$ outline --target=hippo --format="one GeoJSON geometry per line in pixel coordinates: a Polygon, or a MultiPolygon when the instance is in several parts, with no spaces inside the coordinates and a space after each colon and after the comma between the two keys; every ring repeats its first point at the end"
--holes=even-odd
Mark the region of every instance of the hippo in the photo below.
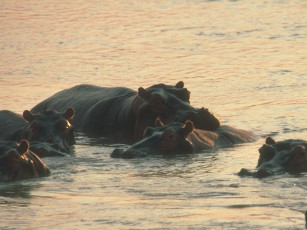
{"type": "Polygon", "coordinates": [[[266,142],[259,150],[260,155],[259,156],[257,165],[255,170],[249,170],[244,168],[237,174],[240,176],[251,176],[257,178],[262,178],[274,175],[282,174],[286,172],[291,174],[295,174],[303,172],[307,172],[307,141],[302,140],[298,139],[290,139],[282,141],[276,141],[271,137],[267,137],[266,142]]]}
{"type": "Polygon", "coordinates": [[[184,122],[188,119],[192,120],[197,128],[207,130],[214,130],[220,126],[220,122],[208,109],[202,108],[195,108],[189,104],[190,92],[184,87],[184,83],[181,81],[174,86],[162,84],[154,85],[146,89],[140,87],[137,91],[123,87],[102,87],[86,84],[78,85],[73,87],[59,92],[48,98],[32,108],[31,112],[36,113],[46,109],[63,110],[63,108],[72,107],[75,109],[75,116],[72,122],[76,130],[83,132],[87,135],[96,137],[117,138],[134,142],[140,140],[146,127],[150,126],[154,126],[157,116],[166,123],[174,121],[180,122],[184,122]]]}
{"type": "Polygon", "coordinates": [[[255,135],[251,132],[239,129],[237,129],[227,125],[223,125],[214,131],[200,130],[194,128],[194,123],[188,120],[184,123],[173,122],[165,125],[158,117],[156,120],[156,128],[150,127],[146,128],[144,134],[144,138],[140,141],[132,145],[126,150],[116,149],[111,153],[111,157],[116,158],[126,158],[143,157],[149,154],[160,154],[164,155],[179,154],[189,154],[217,147],[228,147],[240,143],[250,142],[255,140],[255,135]]]}
{"type": "Polygon", "coordinates": [[[33,152],[29,150],[29,141],[23,140],[19,143],[12,141],[0,141],[0,182],[4,182],[20,180],[35,178],[40,177],[45,177],[50,175],[50,171],[46,164],[33,152]]]}
{"type": "Polygon", "coordinates": [[[47,156],[64,156],[70,153],[70,146],[74,145],[75,143],[73,128],[70,122],[74,115],[74,110],[68,107],[64,113],[57,112],[52,110],[48,111],[42,111],[36,114],[34,114],[28,110],[23,111],[23,117],[11,111],[5,110],[0,111],[0,130],[1,128],[0,140],[13,141],[19,141],[23,139],[28,140],[31,144],[31,150],[37,153],[40,157],[47,156]]]}

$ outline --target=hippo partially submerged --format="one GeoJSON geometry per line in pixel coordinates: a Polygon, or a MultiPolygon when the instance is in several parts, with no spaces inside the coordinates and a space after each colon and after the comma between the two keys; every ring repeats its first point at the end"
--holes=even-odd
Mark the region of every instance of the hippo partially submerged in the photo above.
{"type": "Polygon", "coordinates": [[[302,140],[298,139],[290,139],[282,141],[276,141],[270,137],[266,137],[266,143],[259,150],[260,155],[259,156],[258,163],[255,170],[242,169],[239,173],[240,176],[252,176],[258,178],[262,178],[273,175],[281,174],[287,172],[292,173],[296,173],[307,172],[307,141],[302,140]]]}
{"type": "Polygon", "coordinates": [[[26,140],[22,140],[19,144],[17,142],[9,141],[0,141],[0,182],[4,182],[35,178],[48,176],[50,175],[50,171],[46,164],[42,162],[42,161],[36,154],[29,150],[29,144],[26,140]]]}
{"type": "Polygon", "coordinates": [[[23,113],[23,117],[11,111],[5,110],[0,111],[0,130],[1,128],[0,140],[13,141],[28,140],[31,144],[31,150],[35,151],[40,157],[44,156],[63,155],[70,153],[70,148],[75,142],[73,128],[70,122],[74,115],[74,111],[72,108],[68,108],[64,113],[53,111],[42,111],[36,114],[32,114],[30,111],[26,110],[23,113]]]}
{"type": "Polygon", "coordinates": [[[209,131],[194,129],[194,124],[190,121],[185,122],[185,124],[175,122],[164,125],[160,119],[156,119],[156,128],[148,127],[144,133],[144,139],[134,144],[126,150],[116,149],[112,152],[111,157],[116,158],[125,158],[142,157],[148,154],[161,154],[165,155],[174,154],[188,154],[216,147],[228,147],[240,143],[249,142],[255,140],[255,137],[253,133],[243,130],[224,125],[219,127],[216,131],[209,131]]]}
{"type": "Polygon", "coordinates": [[[87,134],[87,135],[129,139],[133,141],[141,139],[145,128],[149,126],[154,126],[155,120],[159,116],[166,124],[173,121],[184,122],[188,119],[192,120],[197,128],[208,130],[214,130],[220,126],[219,120],[205,108],[194,108],[189,104],[190,92],[184,86],[183,82],[179,81],[175,86],[160,84],[154,85],[146,89],[140,87],[137,91],[123,87],[117,87],[109,88],[83,84],[59,92],[35,106],[31,111],[35,113],[45,110],[56,110],[60,111],[68,107],[73,107],[75,110],[75,116],[73,121],[74,127],[78,130],[87,134]]]}

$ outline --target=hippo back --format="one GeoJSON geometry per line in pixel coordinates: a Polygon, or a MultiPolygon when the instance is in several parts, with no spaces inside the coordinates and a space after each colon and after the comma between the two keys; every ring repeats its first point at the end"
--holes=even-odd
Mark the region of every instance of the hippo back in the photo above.
{"type": "Polygon", "coordinates": [[[23,118],[22,116],[15,113],[11,111],[7,110],[4,110],[0,111],[0,140],[8,140],[6,141],[13,140],[17,140],[18,138],[19,132],[20,134],[21,129],[27,125],[27,123],[23,118]]]}
{"type": "Polygon", "coordinates": [[[31,109],[31,112],[36,113],[40,111],[47,110],[56,110],[61,111],[68,107],[73,107],[75,111],[75,116],[72,122],[75,128],[79,130],[83,131],[87,129],[91,130],[91,128],[95,129],[99,129],[104,125],[100,123],[103,120],[107,120],[114,117],[119,110],[119,109],[123,107],[126,99],[137,95],[137,92],[127,88],[123,87],[112,87],[112,88],[83,84],[61,91],[43,101],[31,109]],[[108,114],[110,107],[114,109],[108,114]],[[93,126],[89,127],[93,121],[95,121],[93,126]]]}
{"type": "Polygon", "coordinates": [[[251,142],[256,140],[256,137],[254,133],[253,132],[241,129],[235,128],[231,126],[225,125],[221,125],[216,131],[216,132],[219,136],[219,145],[225,146],[227,143],[232,144],[237,144],[251,142]]]}
{"type": "Polygon", "coordinates": [[[154,126],[156,117],[160,117],[164,122],[169,123],[175,121],[180,122],[184,122],[188,119],[192,120],[197,128],[211,130],[215,130],[220,124],[217,118],[208,111],[210,110],[203,108],[199,109],[194,107],[189,104],[190,92],[184,86],[183,82],[179,81],[175,86],[160,84],[154,85],[145,89],[141,87],[136,91],[123,87],[113,87],[109,88],[83,84],[59,92],[35,106],[31,111],[34,113],[45,110],[63,110],[64,108],[71,107],[75,109],[75,116],[72,122],[77,130],[81,131],[89,135],[117,138],[126,138],[136,140],[141,139],[145,128],[149,126],[154,126]]]}

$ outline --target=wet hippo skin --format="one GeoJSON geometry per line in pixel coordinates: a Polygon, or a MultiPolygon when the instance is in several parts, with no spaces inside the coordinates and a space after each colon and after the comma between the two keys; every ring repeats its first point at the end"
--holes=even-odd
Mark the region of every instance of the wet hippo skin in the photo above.
{"type": "Polygon", "coordinates": [[[180,122],[184,122],[189,119],[193,121],[195,126],[200,129],[210,130],[214,130],[220,126],[219,120],[207,109],[203,108],[195,108],[189,104],[190,92],[184,86],[183,82],[179,81],[175,86],[160,84],[154,85],[145,89],[141,87],[137,91],[123,87],[115,87],[109,88],[83,84],[59,92],[35,106],[31,111],[35,113],[47,109],[62,110],[68,107],[73,107],[75,111],[75,116],[73,120],[74,127],[78,130],[92,136],[101,136],[105,137],[130,139],[134,142],[142,138],[145,128],[149,126],[154,126],[155,120],[158,117],[166,123],[174,121],[180,122]]]}
{"type": "Polygon", "coordinates": [[[64,113],[53,111],[44,111],[34,114],[27,110],[23,111],[23,116],[17,114],[11,111],[5,110],[0,111],[0,130],[1,128],[0,140],[13,141],[20,141],[24,139],[31,142],[31,150],[35,151],[40,157],[45,156],[62,155],[66,155],[70,153],[70,146],[74,145],[75,143],[73,127],[70,122],[74,115],[74,111],[72,108],[68,108],[64,113]]]}
{"type": "Polygon", "coordinates": [[[4,182],[20,180],[49,176],[50,175],[50,171],[46,164],[39,158],[36,154],[29,150],[29,144],[27,140],[23,140],[19,143],[11,141],[0,141],[0,182],[4,182]]]}
{"type": "Polygon", "coordinates": [[[257,165],[255,170],[250,170],[243,168],[239,173],[240,176],[252,176],[258,178],[263,178],[269,176],[281,174],[286,172],[295,174],[303,172],[307,172],[307,142],[303,140],[297,139],[290,139],[282,141],[275,141],[272,137],[267,137],[266,142],[259,150],[259,157],[257,165]]]}
{"type": "Polygon", "coordinates": [[[235,144],[249,142],[255,140],[254,134],[248,131],[234,128],[230,126],[223,125],[214,131],[210,131],[195,129],[193,123],[190,121],[185,122],[185,124],[175,122],[164,125],[160,119],[156,119],[156,128],[149,127],[145,130],[143,139],[130,147],[126,150],[116,149],[112,152],[111,157],[116,158],[125,158],[142,157],[151,154],[161,154],[165,155],[176,154],[188,154],[198,152],[202,150],[209,149],[216,147],[228,147],[235,144]]]}

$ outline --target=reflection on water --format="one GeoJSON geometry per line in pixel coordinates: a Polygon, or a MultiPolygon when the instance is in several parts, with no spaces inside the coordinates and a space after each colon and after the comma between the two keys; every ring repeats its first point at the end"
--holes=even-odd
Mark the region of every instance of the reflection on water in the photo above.
{"type": "Polygon", "coordinates": [[[16,185],[16,183],[12,183],[6,184],[2,183],[0,187],[0,196],[14,198],[25,198],[29,199],[33,196],[31,196],[31,191],[36,188],[39,188],[38,185],[28,185],[20,184],[19,181],[16,185]]]}
{"type": "Polygon", "coordinates": [[[7,109],[20,113],[60,90],[83,83],[105,86],[124,86],[135,89],[162,82],[175,85],[180,79],[191,92],[191,103],[197,107],[205,106],[218,115],[223,123],[253,131],[261,137],[257,142],[185,156],[162,157],[158,156],[132,160],[112,159],[109,155],[115,147],[127,147],[129,143],[115,144],[111,140],[91,138],[78,134],[73,157],[44,158],[52,172],[51,177],[0,185],[1,216],[0,229],[35,229],[42,228],[55,229],[96,228],[117,229],[268,229],[303,229],[306,206],[306,173],[297,176],[285,175],[265,179],[241,178],[235,174],[242,168],[255,168],[258,157],[258,148],[263,145],[265,136],[272,135],[277,140],[292,138],[307,139],[306,118],[307,109],[306,94],[307,79],[306,70],[306,4],[304,0],[282,1],[211,1],[189,0],[155,1],[78,1],[66,0],[44,1],[30,0],[26,1],[2,0],[0,4],[0,109],[7,109]]]}

